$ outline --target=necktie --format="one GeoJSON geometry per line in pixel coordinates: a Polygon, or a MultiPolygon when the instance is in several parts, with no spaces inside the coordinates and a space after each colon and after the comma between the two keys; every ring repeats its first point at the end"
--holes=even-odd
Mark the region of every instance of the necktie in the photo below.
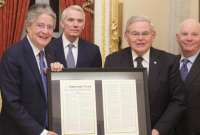
{"type": "Polygon", "coordinates": [[[66,59],[67,63],[67,67],[70,68],[75,68],[75,61],[73,56],[72,49],[74,46],[73,44],[69,44],[68,47],[67,61],[66,59]]]}
{"type": "Polygon", "coordinates": [[[187,65],[190,61],[188,59],[184,59],[181,61],[182,65],[180,69],[180,72],[182,80],[185,81],[186,78],[188,74],[188,69],[187,65]]]}
{"type": "MultiPolygon", "coordinates": [[[[44,90],[46,100],[47,102],[47,97],[48,91],[47,84],[46,69],[47,68],[44,60],[45,58],[45,56],[44,51],[40,51],[39,56],[39,61],[40,73],[42,80],[42,82],[44,90]]],[[[43,126],[48,127],[48,111],[46,111],[45,120],[45,125],[43,126]]]]}
{"type": "Polygon", "coordinates": [[[137,67],[135,68],[143,68],[143,65],[142,64],[143,58],[139,56],[134,60],[137,62],[137,67]]]}
{"type": "Polygon", "coordinates": [[[39,61],[40,73],[42,80],[42,82],[44,90],[46,101],[47,99],[47,92],[48,92],[47,88],[47,84],[46,69],[46,65],[44,59],[45,59],[44,52],[45,51],[40,51],[39,56],[39,61]]]}

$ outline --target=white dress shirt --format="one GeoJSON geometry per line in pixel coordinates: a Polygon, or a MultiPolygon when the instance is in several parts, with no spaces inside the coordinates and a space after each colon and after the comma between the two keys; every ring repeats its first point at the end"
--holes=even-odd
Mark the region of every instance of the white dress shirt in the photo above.
{"type": "MultiPolygon", "coordinates": [[[[45,52],[43,48],[42,50],[40,50],[34,45],[33,44],[28,36],[27,37],[27,38],[30,44],[34,54],[35,58],[36,59],[39,71],[40,71],[39,59],[39,55],[40,51],[42,51],[43,50],[45,54],[45,52]]],[[[47,62],[45,58],[44,57],[44,61],[47,68],[47,62]]]]}
{"type": "Polygon", "coordinates": [[[188,59],[190,62],[187,63],[188,72],[189,72],[192,66],[192,65],[199,54],[200,53],[200,49],[195,55],[188,57],[187,58],[182,55],[180,61],[179,60],[180,64],[179,69],[181,69],[183,63],[182,60],[184,59],[188,59]]]}
{"type": "Polygon", "coordinates": [[[72,48],[73,58],[74,56],[75,66],[77,64],[78,54],[78,42],[79,38],[76,39],[73,43],[68,40],[64,35],[64,33],[62,36],[63,46],[65,57],[66,60],[67,58],[68,50],[69,50],[68,46],[69,44],[73,44],[75,46],[72,48]]]}

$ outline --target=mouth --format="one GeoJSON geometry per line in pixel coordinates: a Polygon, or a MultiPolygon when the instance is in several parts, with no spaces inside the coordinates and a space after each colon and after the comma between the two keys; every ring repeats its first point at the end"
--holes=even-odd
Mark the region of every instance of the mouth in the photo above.
{"type": "Polygon", "coordinates": [[[74,30],[69,30],[74,33],[79,33],[81,31],[78,29],[72,29],[74,30]]]}
{"type": "Polygon", "coordinates": [[[194,45],[194,43],[190,42],[184,42],[184,46],[186,47],[190,47],[194,45]]]}
{"type": "Polygon", "coordinates": [[[137,43],[137,45],[136,43],[137,47],[144,47],[145,45],[145,43],[137,43]]]}
{"type": "Polygon", "coordinates": [[[51,37],[47,36],[37,36],[41,39],[43,40],[47,40],[51,37]]]}

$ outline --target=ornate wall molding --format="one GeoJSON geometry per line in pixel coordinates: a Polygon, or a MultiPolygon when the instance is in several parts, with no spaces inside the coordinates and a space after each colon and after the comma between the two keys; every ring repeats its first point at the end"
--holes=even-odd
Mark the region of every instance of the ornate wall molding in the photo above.
{"type": "Polygon", "coordinates": [[[87,0],[82,4],[82,8],[86,11],[92,14],[94,14],[94,12],[93,8],[92,8],[94,4],[93,0],[87,0]]]}
{"type": "Polygon", "coordinates": [[[94,3],[94,32],[94,40],[95,44],[99,45],[101,51],[102,59],[102,60],[104,64],[105,57],[109,54],[115,51],[118,51],[119,49],[120,39],[122,35],[122,23],[123,19],[122,14],[122,5],[120,2],[120,0],[102,0],[100,1],[96,0],[94,3]]]}
{"type": "Polygon", "coordinates": [[[4,6],[5,4],[5,0],[0,0],[0,8],[4,6]]]}
{"type": "Polygon", "coordinates": [[[95,44],[99,45],[101,51],[102,59],[102,60],[104,64],[105,57],[109,54],[110,54],[110,21],[110,0],[96,0],[94,3],[95,6],[94,7],[95,10],[94,11],[95,14],[94,19],[94,40],[95,44]]]}
{"type": "Polygon", "coordinates": [[[110,49],[109,47],[110,53],[111,53],[119,50],[120,36],[120,25],[121,25],[123,24],[119,23],[123,21],[119,19],[122,17],[119,17],[119,0],[111,0],[110,3],[111,1],[110,7],[111,11],[110,12],[110,49]]]}

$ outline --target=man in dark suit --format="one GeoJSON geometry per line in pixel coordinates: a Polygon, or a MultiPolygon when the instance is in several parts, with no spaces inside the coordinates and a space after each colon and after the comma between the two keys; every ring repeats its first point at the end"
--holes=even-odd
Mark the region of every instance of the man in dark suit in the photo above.
{"type": "Polygon", "coordinates": [[[46,60],[44,52],[44,48],[50,41],[52,37],[56,21],[56,15],[48,5],[44,4],[36,4],[31,7],[28,13],[26,24],[26,28],[27,34],[25,38],[15,44],[4,53],[0,66],[0,83],[2,90],[3,101],[3,105],[1,117],[1,127],[3,131],[0,135],[57,135],[56,133],[47,130],[48,126],[47,111],[47,83],[45,71],[46,71],[46,60]]]}
{"type": "Polygon", "coordinates": [[[147,18],[143,17],[131,17],[128,21],[126,27],[125,37],[130,47],[124,49],[118,52],[116,52],[106,57],[105,68],[124,68],[143,67],[147,68],[148,76],[149,104],[150,102],[150,115],[151,119],[152,135],[168,135],[177,123],[180,115],[184,111],[185,107],[183,103],[184,99],[184,94],[181,88],[181,80],[178,73],[178,66],[172,66],[175,60],[175,56],[166,52],[151,47],[153,41],[155,37],[155,32],[152,24],[147,18]]]}
{"type": "Polygon", "coordinates": [[[48,46],[46,49],[47,56],[50,62],[49,63],[57,61],[61,62],[64,66],[66,68],[82,68],[101,67],[102,65],[101,56],[100,52],[99,47],[91,43],[80,38],[79,38],[84,28],[85,22],[85,14],[83,10],[80,6],[76,5],[73,5],[68,7],[63,11],[60,22],[60,25],[63,30],[63,34],[57,39],[53,40],[48,46]],[[67,58],[72,58],[70,59],[67,58]]]}
{"type": "Polygon", "coordinates": [[[180,30],[177,34],[177,40],[182,51],[181,55],[178,58],[177,62],[180,68],[180,74],[185,85],[186,91],[186,103],[187,109],[184,113],[180,123],[177,128],[177,134],[175,135],[200,135],[200,83],[200,25],[198,21],[194,19],[186,19],[180,26],[180,30]]]}

